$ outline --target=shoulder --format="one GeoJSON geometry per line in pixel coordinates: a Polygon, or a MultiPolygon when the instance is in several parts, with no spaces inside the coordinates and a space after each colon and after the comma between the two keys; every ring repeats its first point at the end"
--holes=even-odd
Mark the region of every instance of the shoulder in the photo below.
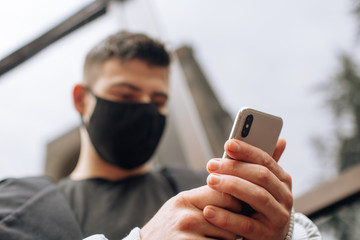
{"type": "Polygon", "coordinates": [[[16,209],[27,203],[29,201],[34,197],[38,195],[45,194],[46,192],[54,190],[54,185],[52,181],[46,177],[29,177],[25,178],[10,178],[4,179],[0,181],[0,208],[2,209],[0,218],[2,218],[9,214],[16,209]]]}
{"type": "Polygon", "coordinates": [[[63,192],[69,191],[70,190],[76,186],[77,185],[77,181],[72,180],[69,178],[65,178],[61,180],[57,183],[58,188],[63,192]]]}
{"type": "Polygon", "coordinates": [[[52,186],[53,182],[48,178],[44,176],[41,176],[37,177],[16,178],[10,178],[4,179],[0,181],[0,188],[2,192],[5,191],[14,193],[18,193],[17,190],[24,190],[26,191],[22,193],[29,194],[38,191],[48,186],[52,186]]]}
{"type": "Polygon", "coordinates": [[[7,239],[21,239],[26,236],[30,239],[80,239],[82,234],[67,203],[53,182],[49,179],[45,177],[30,177],[28,178],[13,178],[2,180],[0,184],[0,235],[7,239]],[[62,229],[67,229],[66,233],[62,229]]]}

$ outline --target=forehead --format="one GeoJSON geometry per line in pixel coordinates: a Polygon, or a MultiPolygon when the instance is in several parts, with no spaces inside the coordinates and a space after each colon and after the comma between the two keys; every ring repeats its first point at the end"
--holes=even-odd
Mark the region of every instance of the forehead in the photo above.
{"type": "Polygon", "coordinates": [[[113,58],[106,61],[103,65],[99,77],[96,81],[94,85],[94,90],[102,91],[111,88],[115,88],[122,85],[123,83],[127,83],[138,87],[142,89],[149,90],[154,90],[159,91],[168,92],[169,82],[169,71],[168,67],[154,66],[149,65],[147,62],[137,59],[130,60],[125,62],[121,62],[118,58],[113,58]]]}

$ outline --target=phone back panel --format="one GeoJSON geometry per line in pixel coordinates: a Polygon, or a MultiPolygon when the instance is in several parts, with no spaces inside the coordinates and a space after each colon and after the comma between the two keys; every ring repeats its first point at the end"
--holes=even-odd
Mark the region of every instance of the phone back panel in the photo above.
{"type": "Polygon", "coordinates": [[[235,138],[248,143],[256,147],[261,149],[266,152],[271,156],[274,152],[277,141],[280,134],[283,123],[282,118],[265,113],[249,108],[243,108],[238,114],[233,126],[230,136],[230,139],[235,138]],[[247,136],[242,138],[241,134],[246,119],[249,114],[253,115],[253,119],[251,127],[247,136]]]}

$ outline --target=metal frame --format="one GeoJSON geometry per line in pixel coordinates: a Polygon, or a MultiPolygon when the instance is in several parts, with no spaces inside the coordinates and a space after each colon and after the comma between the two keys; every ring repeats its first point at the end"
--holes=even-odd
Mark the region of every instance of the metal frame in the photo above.
{"type": "Polygon", "coordinates": [[[4,74],[27,60],[48,46],[77,29],[106,13],[107,6],[110,0],[96,0],[74,14],[68,18],[51,29],[32,41],[17,50],[1,60],[0,63],[0,76],[4,74]]]}
{"type": "Polygon", "coordinates": [[[359,165],[341,174],[335,179],[319,186],[313,189],[307,193],[297,198],[294,205],[296,210],[305,214],[311,218],[315,218],[329,211],[332,211],[338,207],[344,205],[354,200],[354,198],[360,198],[360,165],[359,165]]]}

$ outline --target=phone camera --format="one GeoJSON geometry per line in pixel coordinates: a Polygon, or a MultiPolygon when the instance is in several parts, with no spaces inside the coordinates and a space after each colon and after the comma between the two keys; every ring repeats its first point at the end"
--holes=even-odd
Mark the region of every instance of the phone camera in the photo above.
{"type": "Polygon", "coordinates": [[[243,138],[247,137],[250,131],[251,126],[253,121],[253,117],[254,118],[252,114],[251,114],[246,117],[244,125],[242,130],[241,135],[243,138]]]}

